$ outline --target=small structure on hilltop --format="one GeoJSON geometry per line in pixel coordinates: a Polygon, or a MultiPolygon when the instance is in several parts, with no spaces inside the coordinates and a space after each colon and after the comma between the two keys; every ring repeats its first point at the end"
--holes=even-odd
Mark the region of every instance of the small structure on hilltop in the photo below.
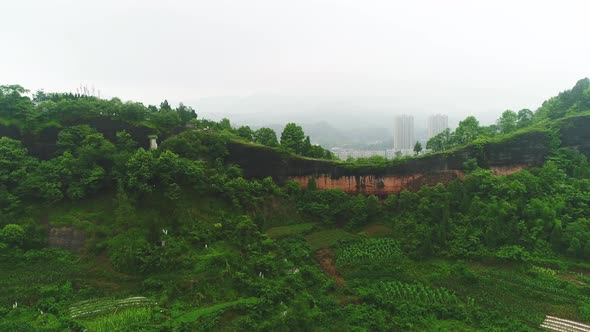
{"type": "Polygon", "coordinates": [[[158,148],[157,137],[158,136],[152,135],[149,136],[150,142],[150,149],[153,150],[157,149],[158,148]]]}

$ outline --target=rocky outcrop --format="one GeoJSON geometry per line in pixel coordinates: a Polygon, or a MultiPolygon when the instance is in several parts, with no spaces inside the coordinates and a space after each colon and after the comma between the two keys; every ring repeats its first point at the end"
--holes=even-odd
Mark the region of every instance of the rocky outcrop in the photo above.
{"type": "Polygon", "coordinates": [[[243,170],[246,177],[260,178],[270,176],[280,183],[288,180],[297,182],[305,189],[313,178],[318,189],[341,189],[348,193],[365,194],[373,194],[381,196],[398,193],[404,189],[418,190],[425,185],[433,186],[439,183],[447,184],[456,179],[462,179],[464,175],[464,162],[474,158],[480,167],[486,168],[498,175],[509,175],[528,167],[542,165],[550,151],[551,139],[549,130],[531,130],[494,141],[479,144],[475,143],[460,149],[413,158],[396,160],[384,165],[362,165],[297,157],[271,148],[234,142],[229,145],[229,161],[239,165],[243,170]]]}
{"type": "Polygon", "coordinates": [[[590,116],[586,115],[587,116],[579,116],[571,117],[560,120],[559,129],[559,134],[562,147],[563,146],[571,147],[576,149],[590,158],[590,116]]]}
{"type": "Polygon", "coordinates": [[[227,160],[228,163],[239,165],[242,169],[246,178],[262,178],[270,176],[280,181],[292,176],[300,176],[314,174],[328,174],[332,172],[337,163],[333,161],[303,158],[274,148],[234,141],[230,141],[227,145],[229,154],[227,160]]]}
{"type": "Polygon", "coordinates": [[[340,189],[348,193],[371,194],[380,196],[398,193],[404,189],[417,190],[424,185],[435,185],[439,183],[447,184],[455,179],[463,177],[463,171],[451,170],[424,174],[418,173],[407,175],[401,175],[397,176],[393,175],[381,176],[368,175],[364,176],[344,176],[333,178],[329,175],[314,176],[314,175],[290,177],[290,180],[298,182],[303,188],[307,188],[312,178],[315,179],[316,188],[321,189],[340,189]]]}
{"type": "Polygon", "coordinates": [[[56,247],[78,252],[84,247],[86,237],[84,231],[77,230],[71,227],[53,227],[49,229],[48,244],[51,247],[56,247]]]}

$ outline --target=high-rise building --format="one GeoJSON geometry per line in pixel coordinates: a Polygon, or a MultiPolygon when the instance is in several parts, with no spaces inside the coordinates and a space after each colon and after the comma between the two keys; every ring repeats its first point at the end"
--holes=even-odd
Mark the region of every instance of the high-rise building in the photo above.
{"type": "Polygon", "coordinates": [[[428,121],[428,135],[427,140],[435,136],[443,131],[448,128],[448,116],[446,115],[440,114],[437,114],[429,116],[428,121]]]}
{"type": "Polygon", "coordinates": [[[412,150],[416,142],[414,135],[414,120],[412,115],[408,115],[395,116],[394,129],[394,150],[398,151],[403,150],[412,150]]]}

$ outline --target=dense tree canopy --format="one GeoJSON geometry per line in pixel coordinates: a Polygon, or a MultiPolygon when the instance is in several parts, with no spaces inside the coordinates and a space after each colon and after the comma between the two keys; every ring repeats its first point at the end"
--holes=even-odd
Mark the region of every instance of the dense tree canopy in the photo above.
{"type": "Polygon", "coordinates": [[[268,146],[274,147],[279,145],[278,140],[274,129],[264,127],[259,129],[254,133],[254,141],[257,143],[268,146]]]}
{"type": "Polygon", "coordinates": [[[302,153],[304,145],[305,135],[302,127],[294,123],[288,123],[283,130],[281,134],[280,144],[284,148],[299,154],[302,153]]]}

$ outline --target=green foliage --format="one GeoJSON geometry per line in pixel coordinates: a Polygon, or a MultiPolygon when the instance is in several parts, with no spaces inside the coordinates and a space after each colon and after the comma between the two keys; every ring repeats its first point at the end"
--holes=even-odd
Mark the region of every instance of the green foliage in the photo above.
{"type": "Polygon", "coordinates": [[[281,135],[280,143],[282,147],[293,152],[300,154],[302,153],[305,136],[302,128],[294,123],[288,123],[285,127],[281,135]]]}
{"type": "Polygon", "coordinates": [[[254,131],[248,126],[240,126],[236,131],[238,136],[245,139],[249,141],[254,141],[254,131]]]}
{"type": "Polygon", "coordinates": [[[161,188],[170,200],[174,200],[178,190],[180,190],[181,186],[191,185],[196,189],[201,188],[205,182],[204,166],[202,162],[185,159],[170,151],[165,151],[158,155],[153,151],[146,151],[142,149],[138,149],[129,159],[125,176],[127,188],[130,190],[140,194],[147,194],[152,193],[155,188],[161,188]]]}
{"type": "Polygon", "coordinates": [[[163,142],[160,149],[169,150],[185,158],[207,161],[211,163],[224,160],[228,156],[228,151],[226,145],[229,139],[225,136],[199,130],[188,131],[172,137],[163,142]]]}
{"type": "Polygon", "coordinates": [[[391,261],[398,259],[402,256],[401,250],[397,241],[386,238],[381,239],[368,239],[351,243],[340,248],[337,257],[337,265],[345,265],[349,264],[353,265],[391,261]]]}
{"type": "Polygon", "coordinates": [[[89,331],[103,332],[116,331],[127,331],[143,329],[152,325],[151,322],[154,316],[153,312],[151,308],[127,308],[107,316],[102,316],[88,321],[84,321],[83,324],[89,331]]]}
{"type": "Polygon", "coordinates": [[[377,282],[369,288],[358,290],[364,296],[370,298],[380,304],[396,306],[404,302],[415,303],[429,305],[449,305],[447,306],[459,305],[461,301],[456,295],[447,289],[443,288],[432,288],[419,284],[411,284],[395,281],[377,282]]]}
{"type": "MultiPolygon", "coordinates": [[[[497,120],[497,128],[500,133],[509,133],[517,129],[517,127],[525,127],[520,125],[519,124],[519,116],[515,112],[510,110],[507,110],[502,113],[501,117],[497,120]]],[[[526,117],[525,113],[522,113],[522,117],[526,117]]],[[[523,121],[527,121],[524,118],[523,121]]]]}
{"type": "Polygon", "coordinates": [[[585,322],[590,321],[590,304],[586,304],[588,303],[580,305],[578,310],[579,310],[580,315],[585,322]]]}
{"type": "Polygon", "coordinates": [[[524,248],[520,246],[513,245],[511,246],[504,246],[499,249],[496,255],[496,257],[506,260],[518,262],[527,262],[531,261],[531,256],[524,248]]]}
{"type": "Polygon", "coordinates": [[[590,81],[587,77],[578,81],[572,89],[561,92],[556,96],[545,101],[535,114],[534,120],[538,122],[548,119],[552,119],[553,120],[565,117],[565,116],[586,111],[590,109],[590,81]]]}
{"type": "Polygon", "coordinates": [[[527,127],[531,125],[533,120],[534,114],[531,110],[527,109],[521,109],[517,114],[517,125],[518,129],[527,127]]]}
{"type": "Polygon", "coordinates": [[[0,242],[11,246],[17,247],[22,245],[25,236],[25,232],[20,225],[12,224],[6,224],[0,231],[0,242]]]}
{"type": "Polygon", "coordinates": [[[33,110],[33,104],[29,97],[23,95],[29,91],[18,85],[0,85],[0,116],[11,117],[24,120],[31,118],[33,110]]]}
{"type": "Polygon", "coordinates": [[[332,229],[328,230],[324,230],[309,234],[304,237],[309,244],[311,249],[314,250],[331,247],[341,241],[353,240],[358,239],[358,236],[347,232],[340,229],[332,229]]]}
{"type": "Polygon", "coordinates": [[[254,142],[264,145],[268,146],[275,147],[279,145],[275,131],[270,128],[263,127],[255,131],[254,136],[254,142]]]}
{"type": "Polygon", "coordinates": [[[302,127],[294,123],[288,123],[285,127],[281,134],[280,145],[285,150],[304,156],[314,158],[333,159],[334,157],[330,151],[324,149],[318,145],[312,145],[310,141],[310,137],[305,135],[302,127]]]}
{"type": "Polygon", "coordinates": [[[416,154],[420,154],[420,153],[422,150],[422,146],[420,142],[418,141],[417,140],[416,144],[415,144],[413,149],[416,154]]]}
{"type": "Polygon", "coordinates": [[[144,297],[130,297],[123,299],[116,300],[108,299],[100,299],[88,300],[76,303],[69,307],[68,310],[69,315],[73,318],[85,318],[98,316],[102,316],[128,308],[138,308],[151,307],[155,305],[154,301],[144,297]]]}
{"type": "Polygon", "coordinates": [[[456,145],[460,146],[465,145],[475,140],[480,134],[481,130],[479,125],[479,121],[473,116],[469,116],[462,121],[460,121],[458,126],[454,132],[453,139],[456,145]]]}
{"type": "Polygon", "coordinates": [[[452,148],[453,144],[451,138],[451,131],[448,127],[440,133],[429,139],[426,145],[426,149],[430,150],[435,152],[442,151],[452,148]]]}
{"type": "Polygon", "coordinates": [[[274,239],[285,238],[283,237],[293,236],[299,234],[303,234],[307,232],[312,230],[315,224],[309,223],[305,223],[303,224],[299,224],[284,226],[274,227],[267,230],[266,232],[268,236],[274,239]]]}
{"type": "Polygon", "coordinates": [[[199,319],[200,317],[212,314],[218,311],[237,306],[249,306],[257,304],[260,300],[254,296],[249,298],[244,298],[233,301],[222,303],[217,304],[209,307],[201,308],[191,311],[185,313],[175,318],[175,323],[191,323],[199,319]]]}

